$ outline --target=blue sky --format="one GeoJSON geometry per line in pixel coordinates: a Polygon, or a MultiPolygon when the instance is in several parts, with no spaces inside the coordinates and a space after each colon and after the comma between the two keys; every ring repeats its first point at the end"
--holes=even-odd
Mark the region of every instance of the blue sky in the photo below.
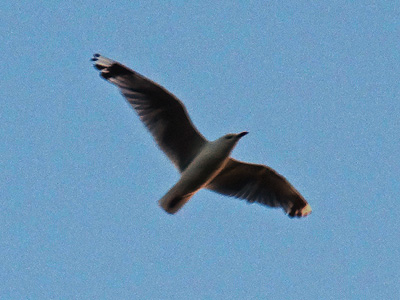
{"type": "Polygon", "coordinates": [[[1,8],[2,26],[0,30],[0,123],[0,299],[396,299],[400,297],[398,196],[399,192],[400,75],[400,5],[395,1],[240,1],[85,1],[81,3],[46,1],[6,1],[1,8]],[[156,203],[180,176],[117,90],[99,77],[89,60],[95,51],[121,62],[168,88],[184,102],[195,125],[210,141],[228,132],[250,131],[233,152],[234,158],[269,165],[288,178],[310,203],[314,212],[306,219],[292,220],[280,210],[254,205],[206,191],[199,191],[177,215],[169,216],[156,203]]]}

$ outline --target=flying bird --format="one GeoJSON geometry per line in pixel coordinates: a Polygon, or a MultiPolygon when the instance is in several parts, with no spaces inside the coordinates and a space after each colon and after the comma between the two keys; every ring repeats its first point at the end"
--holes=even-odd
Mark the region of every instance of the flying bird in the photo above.
{"type": "Polygon", "coordinates": [[[137,113],[160,147],[180,172],[181,176],[177,183],[159,200],[159,204],[167,212],[174,215],[196,192],[204,188],[226,195],[246,200],[251,203],[255,202],[272,207],[281,207],[289,217],[304,217],[311,213],[311,207],[296,189],[281,175],[271,168],[264,165],[247,163],[230,158],[230,154],[240,139],[249,132],[245,132],[227,134],[214,141],[208,141],[195,127],[191,121],[185,108],[181,101],[163,87],[121,64],[98,54],[93,54],[94,67],[98,69],[102,78],[117,86],[122,94],[137,113]]]}

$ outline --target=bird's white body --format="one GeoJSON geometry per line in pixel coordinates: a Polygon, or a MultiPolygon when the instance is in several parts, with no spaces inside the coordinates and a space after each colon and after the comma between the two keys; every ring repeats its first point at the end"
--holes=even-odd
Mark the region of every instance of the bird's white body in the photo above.
{"type": "Polygon", "coordinates": [[[199,190],[207,186],[207,184],[213,180],[225,166],[228,161],[231,152],[237,143],[241,136],[240,135],[226,135],[212,142],[207,142],[200,151],[199,153],[184,171],[183,171],[179,180],[165,195],[159,202],[161,207],[169,213],[175,213],[199,190]]]}

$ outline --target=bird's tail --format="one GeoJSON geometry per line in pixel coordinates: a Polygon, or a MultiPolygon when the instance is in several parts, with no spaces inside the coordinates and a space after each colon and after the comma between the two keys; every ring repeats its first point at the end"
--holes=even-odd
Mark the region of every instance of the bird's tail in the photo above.
{"type": "Polygon", "coordinates": [[[185,194],[183,195],[177,191],[176,187],[172,187],[159,201],[159,205],[167,212],[171,214],[174,214],[184,206],[189,200],[193,195],[194,193],[185,194]]]}

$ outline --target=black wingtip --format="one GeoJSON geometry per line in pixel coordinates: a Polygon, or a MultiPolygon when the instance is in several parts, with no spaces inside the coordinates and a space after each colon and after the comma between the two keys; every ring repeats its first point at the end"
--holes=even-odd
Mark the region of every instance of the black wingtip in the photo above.
{"type": "Polygon", "coordinates": [[[295,218],[295,217],[299,218],[308,216],[312,211],[312,210],[309,204],[307,202],[306,204],[302,206],[302,207],[298,205],[291,208],[291,210],[288,214],[289,217],[291,218],[295,218]]]}
{"type": "Polygon", "coordinates": [[[93,56],[93,58],[91,58],[91,61],[97,61],[98,59],[98,57],[102,56],[98,53],[95,53],[93,56]]]}

